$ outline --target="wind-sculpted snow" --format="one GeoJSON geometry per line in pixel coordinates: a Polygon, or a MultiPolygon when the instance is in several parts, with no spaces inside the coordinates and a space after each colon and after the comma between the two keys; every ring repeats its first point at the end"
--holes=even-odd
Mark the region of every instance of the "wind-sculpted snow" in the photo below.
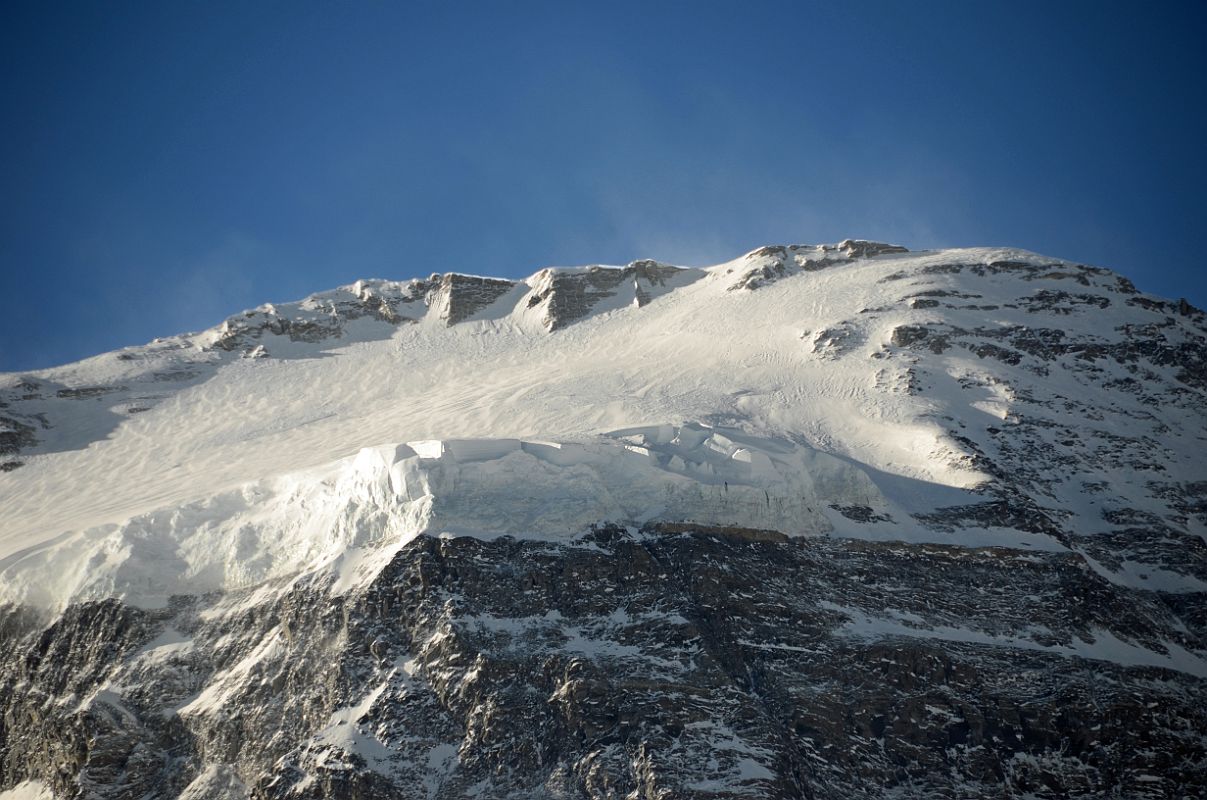
{"type": "MultiPolygon", "coordinates": [[[[372,570],[417,535],[511,536],[555,540],[576,536],[601,523],[640,526],[656,522],[777,531],[787,536],[816,536],[835,532],[856,537],[1028,545],[1044,549],[1064,549],[1055,539],[1021,533],[954,536],[919,525],[910,515],[930,508],[909,508],[916,500],[891,481],[883,491],[866,472],[843,460],[785,440],[768,440],[702,425],[662,426],[618,430],[605,436],[571,442],[482,439],[434,440],[370,448],[334,465],[254,482],[183,505],[169,507],[53,539],[0,560],[0,601],[59,609],[73,602],[116,597],[142,607],[162,607],[172,595],[240,589],[319,570],[340,572],[342,587],[373,579],[372,570]],[[866,514],[860,525],[850,508],[866,514]]],[[[949,497],[973,502],[977,495],[956,490],[949,497]]]]}
{"type": "Polygon", "coordinates": [[[882,484],[899,479],[914,497],[907,514],[865,510],[869,503],[835,499],[788,527],[809,529],[816,514],[846,507],[850,521],[885,519],[951,532],[1007,530],[1056,539],[1075,547],[1122,581],[1154,588],[1201,590],[1207,580],[1203,507],[1207,330],[1202,313],[1186,303],[1145,296],[1114,273],[1013,250],[984,249],[907,253],[891,246],[852,240],[836,246],[764,248],[705,271],[638,261],[630,267],[546,270],[518,283],[450,274],[409,282],[364,281],[293,304],[263,307],[201,334],[178,337],[38,373],[5,376],[1,390],[0,559],[44,543],[237,491],[240,486],[330,465],[388,441],[501,437],[572,443],[627,426],[699,423],[728,427],[769,441],[783,439],[844,460],[882,484]],[[948,496],[948,490],[976,488],[980,497],[948,496]],[[752,292],[749,276],[771,269],[752,292]]]}
{"type": "Polygon", "coordinates": [[[368,281],[234,316],[220,326],[42,371],[0,376],[0,647],[0,772],[0,788],[93,798],[682,797],[1191,797],[1203,794],[1207,609],[1207,317],[1188,302],[1147,296],[1113,272],[1005,248],[910,252],[895,246],[852,239],[836,245],[766,247],[712,268],[639,261],[624,267],[548,268],[521,282],[448,272],[410,281],[368,281]]]}

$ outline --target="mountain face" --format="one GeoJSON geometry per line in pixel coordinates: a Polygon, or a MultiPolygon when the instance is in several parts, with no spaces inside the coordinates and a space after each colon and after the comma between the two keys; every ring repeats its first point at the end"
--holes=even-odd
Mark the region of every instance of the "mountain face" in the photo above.
{"type": "Polygon", "coordinates": [[[642,261],[623,267],[548,268],[521,282],[447,272],[405,282],[366,280],[290,304],[260,306],[211,328],[40,372],[0,375],[0,798],[560,798],[1203,797],[1207,784],[1207,316],[1189,304],[1143,294],[1117,273],[1006,248],[910,252],[892,245],[849,240],[836,245],[766,247],[706,270],[642,261]]]}

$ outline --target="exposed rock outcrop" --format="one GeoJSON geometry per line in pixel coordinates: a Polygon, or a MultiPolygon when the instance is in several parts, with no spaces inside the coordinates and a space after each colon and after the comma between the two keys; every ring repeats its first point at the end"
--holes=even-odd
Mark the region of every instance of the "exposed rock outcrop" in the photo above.
{"type": "Polygon", "coordinates": [[[454,325],[464,321],[491,305],[510,292],[516,286],[516,282],[507,280],[449,273],[444,275],[432,275],[428,280],[426,300],[436,314],[448,325],[454,325]]]}
{"type": "Polygon", "coordinates": [[[860,259],[884,255],[909,253],[905,247],[869,241],[848,239],[836,245],[799,245],[762,247],[746,255],[738,279],[730,286],[731,290],[745,289],[751,290],[796,273],[817,271],[860,259]]]}
{"type": "Polygon", "coordinates": [[[643,534],[607,526],[565,545],[502,540],[420,538],[398,554],[368,587],[345,595],[313,580],[269,598],[180,599],[167,609],[143,613],[110,601],[75,607],[42,633],[28,623],[1,625],[5,656],[0,663],[0,787],[35,778],[64,797],[149,798],[208,796],[275,798],[491,797],[876,798],[895,793],[918,797],[1177,797],[1197,795],[1207,783],[1207,664],[1188,653],[1205,642],[1182,621],[1204,613],[1201,595],[1192,608],[1114,587],[1076,555],[816,539],[791,542],[681,526],[643,534]]]}
{"type": "Polygon", "coordinates": [[[595,266],[578,269],[548,269],[537,273],[531,281],[532,290],[528,297],[527,307],[541,311],[542,326],[551,331],[558,330],[589,315],[600,305],[646,305],[656,296],[684,283],[684,279],[693,280],[701,276],[697,271],[680,268],[644,259],[622,268],[595,266]]]}

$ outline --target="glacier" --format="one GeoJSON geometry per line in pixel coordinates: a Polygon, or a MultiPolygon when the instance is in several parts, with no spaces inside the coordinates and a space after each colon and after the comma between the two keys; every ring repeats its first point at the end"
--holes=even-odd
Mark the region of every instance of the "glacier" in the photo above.
{"type": "Polygon", "coordinates": [[[547,267],[522,280],[487,277],[482,264],[405,281],[373,279],[236,314],[214,327],[48,369],[0,375],[0,638],[13,655],[0,664],[0,787],[14,796],[182,797],[659,797],[1102,796],[1190,796],[1207,781],[1207,745],[1201,737],[1207,668],[1207,315],[1187,302],[1148,295],[1112,271],[1006,247],[915,251],[860,239],[835,244],[766,246],[716,266],[690,267],[645,260],[622,266],[547,267]]]}

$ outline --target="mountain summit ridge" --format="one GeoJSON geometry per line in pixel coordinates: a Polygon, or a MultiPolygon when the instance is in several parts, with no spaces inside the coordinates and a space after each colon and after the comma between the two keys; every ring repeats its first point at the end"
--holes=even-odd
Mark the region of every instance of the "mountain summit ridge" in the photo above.
{"type": "Polygon", "coordinates": [[[0,377],[0,645],[0,784],[67,797],[136,798],[650,797],[737,798],[1195,796],[1207,777],[1207,461],[1207,317],[1188,303],[1146,295],[1115,272],[1003,247],[921,251],[851,239],[835,245],[766,246],[710,268],[655,263],[544,269],[521,281],[444,272],[409,281],[363,280],[292,303],[260,306],[213,327],[49,369],[0,377]]]}
{"type": "MultiPolygon", "coordinates": [[[[0,492],[14,510],[0,539],[0,565],[69,529],[81,533],[171,509],[162,489],[186,504],[271,478],[343,462],[363,449],[423,439],[519,439],[610,446],[622,428],[701,425],[721,436],[742,433],[760,444],[745,448],[768,464],[752,486],[787,481],[771,441],[784,438],[797,448],[850,460],[860,471],[984,494],[1016,506],[1013,528],[1030,533],[1057,530],[1065,517],[1086,515],[1086,490],[1069,486],[1061,497],[1020,453],[1053,447],[1062,463],[1096,473],[1102,464],[1142,466],[1153,478],[1121,491],[1192,537],[1200,530],[1194,516],[1159,512],[1172,494],[1194,508],[1198,460],[1188,438],[1202,440],[1202,394],[1207,384],[1203,312],[1143,294],[1115,273],[1014,250],[974,249],[912,253],[899,246],[848,239],[836,245],[764,246],[715,268],[681,268],[646,260],[623,267],[549,268],[521,282],[449,273],[403,282],[361,281],[290,304],[260,306],[211,328],[40,372],[9,376],[0,396],[7,473],[0,473],[0,492]],[[55,487],[77,482],[74,464],[104,470],[105,497],[55,487]],[[1083,407],[1103,424],[1053,440],[1051,431],[1069,426],[1062,407],[1083,407]],[[138,479],[124,482],[111,470],[131,458],[145,462],[138,479]],[[1042,427],[1035,427],[1015,410],[1045,405],[1042,427]],[[1154,379],[1169,387],[1159,412],[1150,396],[1154,379]],[[1107,407],[1075,399],[1087,390],[1107,393],[1107,407]],[[224,477],[188,468],[204,456],[224,477]],[[70,493],[87,503],[72,523],[70,493]],[[329,456],[301,454],[317,438],[329,456]],[[1050,391],[1058,375],[1071,382],[1065,393],[1050,391]],[[155,459],[166,448],[179,453],[157,467],[155,459]],[[1148,420],[1148,437],[1125,434],[1148,420]],[[1163,454],[1150,452],[1159,439],[1168,441],[1163,454]]],[[[879,515],[926,520],[938,506],[978,505],[974,496],[900,505],[881,492],[879,515]]],[[[700,518],[700,524],[731,524],[729,519],[700,518]]],[[[647,521],[635,512],[614,522],[647,521]]]]}

